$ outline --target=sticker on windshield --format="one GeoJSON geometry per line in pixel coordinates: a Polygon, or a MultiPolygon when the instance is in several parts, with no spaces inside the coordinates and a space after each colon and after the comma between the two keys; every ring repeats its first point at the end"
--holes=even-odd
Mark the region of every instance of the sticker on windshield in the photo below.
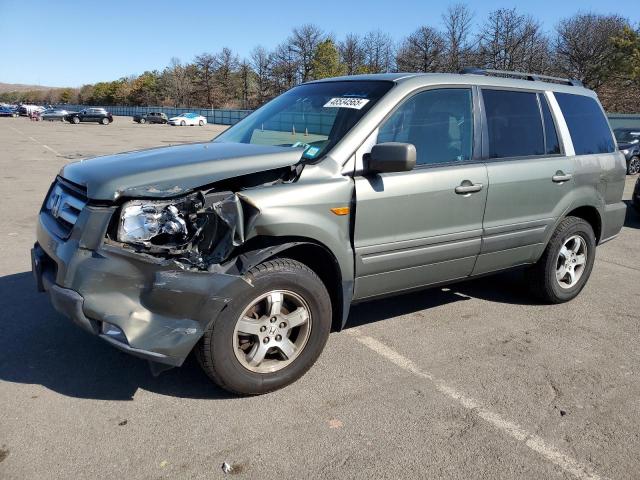
{"type": "Polygon", "coordinates": [[[335,97],[328,101],[324,106],[324,108],[348,108],[360,110],[363,107],[369,102],[369,99],[355,98],[335,97]]]}

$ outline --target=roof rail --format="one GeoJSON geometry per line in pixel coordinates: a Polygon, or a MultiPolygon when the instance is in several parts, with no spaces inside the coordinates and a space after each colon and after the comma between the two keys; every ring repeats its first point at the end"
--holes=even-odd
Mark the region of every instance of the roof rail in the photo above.
{"type": "Polygon", "coordinates": [[[513,71],[508,71],[470,67],[468,68],[464,68],[458,73],[463,74],[470,74],[498,76],[506,76],[520,78],[532,81],[545,81],[563,84],[580,87],[583,87],[583,83],[576,79],[565,78],[543,75],[513,71]]]}

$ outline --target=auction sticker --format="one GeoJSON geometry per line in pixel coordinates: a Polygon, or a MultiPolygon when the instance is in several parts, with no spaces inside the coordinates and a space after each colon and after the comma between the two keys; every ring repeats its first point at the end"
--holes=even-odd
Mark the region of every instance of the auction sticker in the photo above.
{"type": "Polygon", "coordinates": [[[324,106],[324,108],[348,108],[360,110],[363,107],[369,102],[369,99],[358,98],[342,97],[335,97],[328,101],[324,106]]]}

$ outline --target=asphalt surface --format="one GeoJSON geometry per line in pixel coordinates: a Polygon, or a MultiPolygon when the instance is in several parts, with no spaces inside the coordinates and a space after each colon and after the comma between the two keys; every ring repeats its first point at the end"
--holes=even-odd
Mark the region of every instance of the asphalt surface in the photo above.
{"type": "MultiPolygon", "coordinates": [[[[364,304],[352,310],[346,331],[332,334],[321,358],[304,378],[279,392],[252,398],[234,398],[212,385],[191,358],[183,367],[152,378],[144,361],[128,356],[83,332],[53,310],[44,294],[37,293],[30,272],[29,250],[34,240],[37,211],[56,172],[67,162],[94,155],[212,138],[222,127],[175,127],[133,124],[128,118],[117,118],[112,125],[44,123],[2,118],[0,122],[0,399],[0,479],[117,478],[152,479],[273,478],[533,478],[640,478],[640,216],[630,209],[621,236],[598,249],[593,275],[580,297],[565,305],[539,306],[528,296],[523,276],[515,272],[364,304]],[[224,461],[231,467],[227,475],[221,467],[224,461]]],[[[625,198],[629,199],[635,178],[628,177],[625,198]]]]}

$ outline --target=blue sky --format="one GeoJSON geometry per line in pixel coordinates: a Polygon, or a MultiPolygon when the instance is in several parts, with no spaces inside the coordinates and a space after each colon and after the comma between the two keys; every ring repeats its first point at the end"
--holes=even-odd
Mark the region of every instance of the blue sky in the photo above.
{"type": "MultiPolygon", "coordinates": [[[[379,2],[371,0],[296,0],[166,1],[111,0],[98,2],[57,0],[0,0],[0,82],[39,84],[54,86],[76,86],[164,68],[173,56],[187,62],[203,51],[214,52],[226,46],[245,57],[259,43],[270,49],[286,38],[294,26],[313,22],[339,38],[350,32],[361,33],[380,28],[398,40],[422,24],[439,26],[441,14],[451,2],[429,2],[425,0],[399,0],[379,2]]],[[[617,13],[626,16],[635,24],[640,20],[640,11],[637,0],[617,0],[613,2],[586,0],[487,1],[471,0],[465,2],[475,14],[476,23],[481,22],[492,9],[516,7],[519,12],[529,14],[540,20],[546,30],[551,31],[559,19],[578,12],[617,13]]]]}

